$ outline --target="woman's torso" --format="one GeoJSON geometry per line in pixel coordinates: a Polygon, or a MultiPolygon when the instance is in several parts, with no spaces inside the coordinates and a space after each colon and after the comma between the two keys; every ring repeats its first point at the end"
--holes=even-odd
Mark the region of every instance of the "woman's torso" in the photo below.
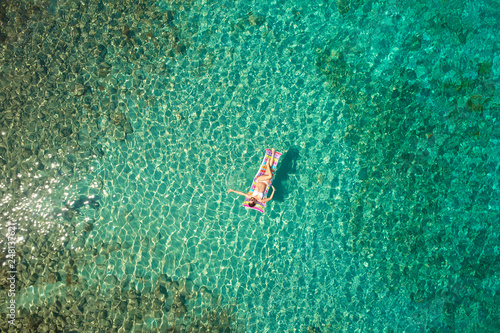
{"type": "Polygon", "coordinates": [[[256,183],[255,190],[259,191],[260,192],[264,192],[267,187],[267,182],[263,181],[257,181],[256,183]]]}
{"type": "Polygon", "coordinates": [[[264,193],[266,189],[267,185],[267,182],[264,182],[260,181],[262,182],[257,182],[252,196],[258,199],[263,199],[264,197],[264,193]]]}

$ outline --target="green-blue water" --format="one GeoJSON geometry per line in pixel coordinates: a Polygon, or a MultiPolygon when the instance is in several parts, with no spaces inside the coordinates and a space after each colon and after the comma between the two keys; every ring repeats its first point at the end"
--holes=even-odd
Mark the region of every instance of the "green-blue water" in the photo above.
{"type": "MultiPolygon", "coordinates": [[[[8,260],[3,257],[0,284],[0,331],[39,332],[378,332],[500,332],[500,112],[500,70],[499,3],[495,1],[372,1],[366,0],[310,1],[219,1],[213,0],[119,1],[25,0],[0,2],[0,232],[7,235],[7,226],[16,225],[16,316],[14,326],[8,323],[8,260]],[[276,194],[263,214],[242,208],[242,198],[226,192],[230,188],[247,192],[267,147],[284,153],[275,177],[276,194]]],[[[8,254],[8,236],[2,236],[1,246],[8,254]]]]}

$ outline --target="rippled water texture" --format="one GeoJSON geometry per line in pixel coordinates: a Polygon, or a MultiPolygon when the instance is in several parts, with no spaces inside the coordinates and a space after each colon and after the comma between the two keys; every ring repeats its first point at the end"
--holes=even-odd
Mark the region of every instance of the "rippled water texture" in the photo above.
{"type": "Polygon", "coordinates": [[[0,330],[26,332],[70,331],[88,332],[488,332],[500,331],[500,174],[499,107],[500,41],[498,27],[499,7],[497,1],[366,1],[362,0],[312,1],[111,1],[34,0],[0,2],[0,245],[8,255],[8,235],[15,239],[16,297],[9,296],[11,267],[7,257],[2,257],[0,284],[0,330]],[[226,190],[248,191],[266,147],[283,152],[275,178],[276,195],[263,214],[242,208],[242,198],[226,190]],[[7,323],[11,298],[16,300],[15,325],[7,323]],[[14,236],[7,227],[16,226],[14,236]]]}

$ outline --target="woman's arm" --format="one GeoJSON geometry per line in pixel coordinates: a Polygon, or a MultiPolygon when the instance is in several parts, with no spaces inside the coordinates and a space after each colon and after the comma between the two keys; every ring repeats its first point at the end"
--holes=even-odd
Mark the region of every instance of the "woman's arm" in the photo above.
{"type": "Polygon", "coordinates": [[[228,189],[228,193],[233,192],[240,195],[250,198],[251,196],[249,194],[238,191],[232,190],[233,189],[228,189]]]}

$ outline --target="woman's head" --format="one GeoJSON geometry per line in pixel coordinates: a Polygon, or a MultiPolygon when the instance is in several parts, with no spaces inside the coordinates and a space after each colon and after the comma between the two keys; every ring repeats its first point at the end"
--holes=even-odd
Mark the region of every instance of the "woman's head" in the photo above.
{"type": "Polygon", "coordinates": [[[250,207],[254,207],[256,205],[257,201],[256,199],[252,197],[252,198],[249,199],[249,201],[248,206],[250,207]]]}

